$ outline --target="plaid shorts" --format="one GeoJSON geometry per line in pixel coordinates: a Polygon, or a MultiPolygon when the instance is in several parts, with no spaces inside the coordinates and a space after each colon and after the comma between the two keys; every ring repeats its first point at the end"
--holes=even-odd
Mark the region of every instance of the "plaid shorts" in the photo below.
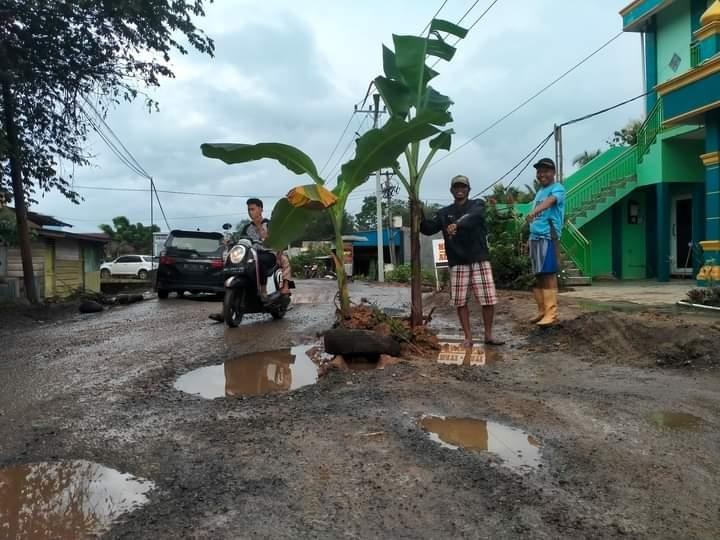
{"type": "Polygon", "coordinates": [[[498,301],[490,263],[488,260],[470,265],[457,265],[450,268],[450,287],[452,304],[457,307],[461,307],[466,305],[469,298],[469,290],[471,286],[475,297],[481,305],[495,305],[498,301]]]}

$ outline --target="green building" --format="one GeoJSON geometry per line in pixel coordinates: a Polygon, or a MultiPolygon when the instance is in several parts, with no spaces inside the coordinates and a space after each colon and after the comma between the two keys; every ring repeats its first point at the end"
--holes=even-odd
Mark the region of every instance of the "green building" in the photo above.
{"type": "Polygon", "coordinates": [[[646,99],[646,118],[634,146],[610,149],[564,180],[567,189],[566,212],[569,224],[562,240],[563,250],[576,264],[584,275],[594,278],[610,276],[621,279],[656,279],[664,282],[675,276],[696,276],[703,281],[712,271],[714,279],[720,279],[720,266],[714,266],[713,259],[719,260],[720,229],[720,0],[636,0],[621,11],[624,31],[642,33],[644,46],[644,68],[648,95],[646,99]]]}

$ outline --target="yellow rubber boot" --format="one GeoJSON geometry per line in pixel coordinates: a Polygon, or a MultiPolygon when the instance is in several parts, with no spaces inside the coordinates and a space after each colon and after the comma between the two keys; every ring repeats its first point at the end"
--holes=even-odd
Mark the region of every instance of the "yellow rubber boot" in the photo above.
{"type": "Polygon", "coordinates": [[[558,312],[557,299],[557,290],[553,289],[542,289],[545,309],[543,318],[536,324],[541,327],[546,327],[554,325],[558,321],[557,310],[558,312]]]}
{"type": "Polygon", "coordinates": [[[538,309],[538,314],[529,321],[532,323],[537,323],[544,317],[545,313],[544,299],[543,290],[539,288],[534,288],[533,291],[534,296],[538,309]]]}

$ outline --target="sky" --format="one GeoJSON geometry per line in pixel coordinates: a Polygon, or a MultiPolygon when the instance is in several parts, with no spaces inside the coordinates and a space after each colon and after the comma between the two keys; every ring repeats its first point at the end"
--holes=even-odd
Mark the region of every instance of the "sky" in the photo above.
{"type": "MultiPolygon", "coordinates": [[[[149,114],[141,101],[122,105],[108,112],[107,123],[154,179],[170,228],[219,230],[224,222],[236,223],[246,217],[245,198],[255,196],[263,198],[268,216],[274,203],[293,186],[311,182],[270,160],[230,166],[202,157],[199,146],[204,142],[280,142],[295,145],[308,154],[333,186],[340,163],[352,158],[354,132],[363,133],[373,122],[369,114],[353,114],[354,105],[364,99],[370,80],[382,73],[381,44],[392,44],[392,34],[418,34],[443,2],[439,0],[367,0],[361,3],[347,0],[216,0],[198,23],[216,42],[215,58],[193,53],[171,59],[176,78],[163,80],[161,88],[150,94],[160,102],[160,111],[149,114]],[[187,191],[203,195],[170,194],[164,191],[187,191]],[[350,119],[350,128],[341,140],[340,135],[350,119]]],[[[471,139],[621,31],[619,11],[629,0],[500,0],[460,43],[453,61],[435,66],[440,74],[431,85],[454,100],[453,150],[471,139]]],[[[514,166],[551,132],[554,125],[610,106],[643,93],[640,35],[626,33],[561,81],[502,122],[446,158],[439,153],[424,179],[420,197],[429,202],[450,203],[449,179],[459,173],[469,177],[475,195],[514,166]]],[[[74,186],[84,199],[78,206],[57,193],[46,194],[32,210],[48,214],[74,225],[74,232],[91,232],[120,215],[148,225],[151,215],[148,182],[128,169],[95,135],[88,142],[94,166],[75,170],[74,186]],[[140,190],[110,192],[106,188],[140,190]]],[[[563,130],[566,173],[572,171],[571,158],[585,150],[604,149],[614,130],[643,115],[643,99],[563,130]]],[[[456,22],[474,2],[470,0],[448,0],[438,16],[456,22]]],[[[364,196],[374,193],[374,180],[355,190],[347,204],[352,214],[358,211],[364,196]]],[[[469,25],[491,4],[490,0],[480,0],[463,24],[469,25]]],[[[532,183],[534,171],[529,167],[515,182],[520,186],[532,183]]],[[[168,230],[156,204],[153,219],[164,230],[168,230]]],[[[552,140],[538,157],[555,155],[552,140]]]]}

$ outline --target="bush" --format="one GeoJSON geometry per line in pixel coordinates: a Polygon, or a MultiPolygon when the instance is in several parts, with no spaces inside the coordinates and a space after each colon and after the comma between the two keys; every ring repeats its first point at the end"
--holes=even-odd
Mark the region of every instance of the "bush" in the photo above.
{"type": "MultiPolygon", "coordinates": [[[[397,265],[393,270],[386,273],[385,278],[386,282],[403,283],[410,283],[411,279],[411,265],[407,264],[397,265]]],[[[433,272],[425,270],[421,272],[423,285],[430,285],[434,286],[435,282],[435,277],[433,272]]]]}
{"type": "Polygon", "coordinates": [[[322,256],[326,256],[330,254],[330,248],[319,248],[317,249],[311,249],[296,256],[290,258],[290,262],[292,274],[295,277],[304,277],[304,269],[305,265],[312,265],[322,261],[316,261],[314,257],[322,256]]]}
{"type": "Polygon", "coordinates": [[[500,214],[495,207],[489,205],[486,216],[490,256],[495,281],[498,288],[521,290],[527,290],[533,286],[535,278],[531,270],[531,262],[529,257],[525,252],[524,247],[527,243],[529,232],[528,224],[522,223],[509,214],[500,214]]]}

